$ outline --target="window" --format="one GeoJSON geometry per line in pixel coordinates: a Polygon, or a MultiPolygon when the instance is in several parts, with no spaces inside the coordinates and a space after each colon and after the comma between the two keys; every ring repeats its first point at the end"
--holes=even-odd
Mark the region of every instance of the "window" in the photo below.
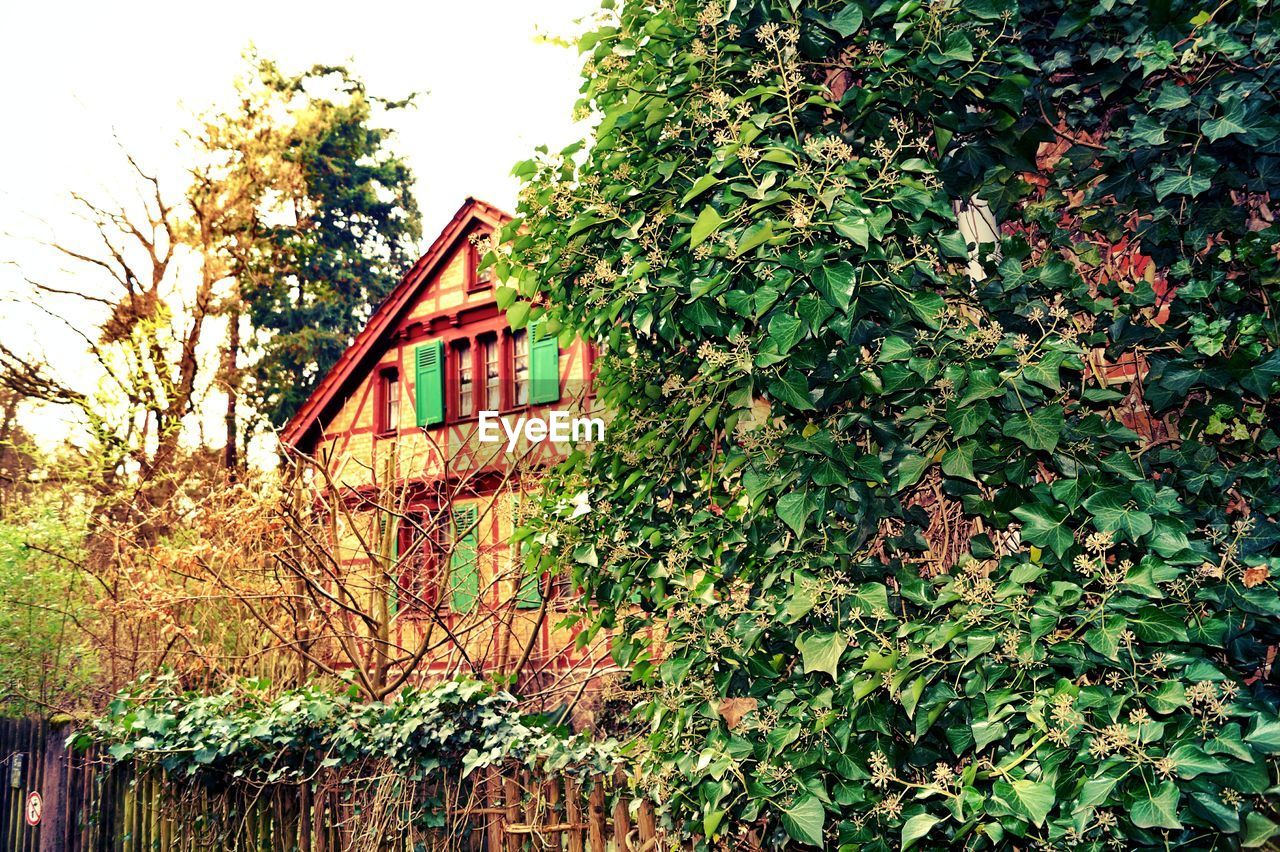
{"type": "Polygon", "coordinates": [[[483,364],[485,383],[483,391],[484,395],[482,406],[487,410],[500,410],[502,406],[501,393],[501,378],[499,358],[499,340],[494,336],[482,342],[483,364]]]}
{"type": "Polygon", "coordinates": [[[398,370],[389,368],[381,373],[381,397],[382,401],[379,427],[382,432],[394,431],[399,426],[400,410],[400,386],[398,370]]]}
{"type": "Polygon", "coordinates": [[[467,290],[479,290],[488,289],[491,285],[493,277],[493,270],[491,266],[480,271],[479,265],[482,258],[489,245],[489,234],[481,231],[475,231],[468,237],[466,253],[467,271],[467,290]]]}
{"type": "Polygon", "coordinates": [[[529,403],[529,350],[528,337],[525,330],[519,330],[512,335],[513,359],[513,391],[512,402],[513,406],[523,406],[529,403]]]}
{"type": "Polygon", "coordinates": [[[456,418],[460,419],[468,417],[474,414],[474,388],[472,355],[469,343],[464,341],[456,346],[454,351],[456,359],[457,403],[456,418]]]}
{"type": "Polygon", "coordinates": [[[420,514],[410,514],[400,526],[398,546],[399,591],[398,600],[402,611],[428,611],[436,609],[440,602],[441,568],[441,557],[443,550],[441,544],[440,519],[420,514]]]}

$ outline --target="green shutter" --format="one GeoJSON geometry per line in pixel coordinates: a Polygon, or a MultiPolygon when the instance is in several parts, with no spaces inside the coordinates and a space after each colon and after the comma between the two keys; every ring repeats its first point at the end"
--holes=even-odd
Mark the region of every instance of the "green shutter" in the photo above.
{"type": "MultiPolygon", "coordinates": [[[[517,597],[516,604],[517,608],[536,608],[541,605],[542,597],[543,576],[540,572],[536,574],[524,574],[517,597]]],[[[519,558],[518,552],[515,558],[519,558]]]]}
{"type": "Polygon", "coordinates": [[[477,514],[475,507],[461,507],[452,511],[455,538],[450,563],[450,579],[451,609],[456,612],[467,612],[473,610],[479,597],[479,574],[477,514]]]}
{"type": "Polygon", "coordinates": [[[537,322],[530,325],[528,332],[530,359],[530,404],[554,403],[560,400],[559,349],[556,335],[542,332],[544,323],[537,322]]]}
{"type": "Polygon", "coordinates": [[[444,422],[444,387],[443,342],[433,339],[415,348],[416,377],[415,390],[416,421],[418,426],[429,426],[444,422]]]}

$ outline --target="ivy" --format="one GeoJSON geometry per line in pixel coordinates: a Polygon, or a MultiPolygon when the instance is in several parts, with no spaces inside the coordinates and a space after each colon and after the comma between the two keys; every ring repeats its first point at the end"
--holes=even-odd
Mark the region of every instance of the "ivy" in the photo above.
{"type": "Polygon", "coordinates": [[[606,2],[607,21],[586,37],[581,116],[596,116],[592,142],[521,163],[522,204],[489,262],[508,280],[516,324],[546,317],[599,343],[597,399],[612,415],[608,442],[571,456],[555,474],[543,515],[522,532],[532,571],[569,563],[596,605],[583,634],[609,629],[647,733],[634,745],[645,780],[672,827],[706,849],[749,836],[767,845],[859,849],[906,847],[1235,847],[1265,844],[1276,830],[1276,646],[1280,644],[1280,436],[1277,432],[1280,155],[1276,11],[1265,4],[977,0],[960,4],[676,0],[661,4],[606,2]],[[990,243],[966,245],[956,213],[989,207],[1000,226],[990,243]]]}
{"type": "Polygon", "coordinates": [[[251,680],[224,692],[209,694],[180,692],[173,674],[146,676],[113,699],[106,714],[71,737],[77,749],[101,745],[113,759],[162,767],[175,781],[185,779],[221,788],[233,779],[258,784],[299,782],[313,777],[321,769],[356,769],[372,765],[414,780],[442,775],[463,779],[476,770],[514,760],[549,771],[570,773],[586,778],[605,773],[617,763],[616,743],[607,739],[595,743],[518,712],[515,698],[479,681],[447,681],[425,689],[407,688],[391,702],[360,703],[353,696],[313,687],[274,692],[265,681],[251,680]]]}

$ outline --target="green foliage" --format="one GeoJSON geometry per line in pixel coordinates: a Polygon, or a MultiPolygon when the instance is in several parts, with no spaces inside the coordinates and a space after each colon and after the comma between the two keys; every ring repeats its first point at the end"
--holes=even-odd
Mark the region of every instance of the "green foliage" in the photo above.
{"type": "Polygon", "coordinates": [[[513,697],[476,681],[448,681],[425,689],[407,688],[392,702],[359,703],[352,692],[344,695],[311,686],[272,694],[265,682],[245,682],[242,688],[211,694],[178,691],[174,676],[145,677],[111,701],[107,713],[72,738],[80,750],[94,743],[105,745],[112,758],[158,764],[174,777],[195,779],[217,785],[239,778],[252,783],[272,783],[310,778],[319,768],[377,766],[415,780],[444,772],[461,779],[475,770],[515,759],[550,770],[590,775],[608,771],[616,761],[612,742],[595,743],[518,714],[513,697]]]}
{"type": "Polygon", "coordinates": [[[621,3],[614,21],[587,35],[582,110],[599,116],[592,141],[518,166],[527,188],[495,263],[514,320],[550,320],[599,342],[597,398],[614,412],[608,442],[572,456],[557,475],[545,518],[526,531],[532,570],[550,570],[569,553],[601,613],[584,634],[611,627],[615,658],[631,669],[649,731],[643,763],[668,820],[707,847],[752,829],[768,843],[852,848],[1058,846],[1149,848],[1261,846],[1276,830],[1278,696],[1270,658],[1280,640],[1280,472],[1275,395],[1280,363],[1278,228],[1271,219],[1280,191],[1276,12],[1267,4],[964,2],[621,3]],[[966,246],[952,199],[983,198],[1002,224],[999,246],[966,246]],[[966,267],[971,251],[985,272],[975,281],[966,267]]]}
{"type": "Polygon", "coordinates": [[[4,516],[0,526],[0,713],[16,716],[45,713],[49,707],[72,707],[85,701],[94,672],[83,630],[92,613],[84,602],[82,577],[67,560],[80,558],[85,519],[80,507],[68,507],[51,497],[28,495],[29,503],[4,516]]]}

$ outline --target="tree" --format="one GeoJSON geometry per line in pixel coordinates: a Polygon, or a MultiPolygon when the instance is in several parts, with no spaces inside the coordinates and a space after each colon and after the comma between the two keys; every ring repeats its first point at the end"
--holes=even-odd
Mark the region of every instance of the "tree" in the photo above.
{"type": "Polygon", "coordinates": [[[1280,502],[1276,394],[1280,364],[1277,140],[1275,14],[1268,6],[1057,2],[686,2],[617,4],[616,19],[587,35],[582,111],[599,116],[590,142],[519,165],[526,187],[495,263],[512,319],[598,340],[598,400],[614,411],[608,442],[566,464],[552,500],[592,483],[592,512],[572,520],[554,514],[533,527],[558,545],[529,557],[547,566],[570,553],[641,696],[641,765],[668,818],[704,848],[740,840],[837,848],[1117,843],[1132,848],[1265,843],[1278,829],[1270,790],[1280,744],[1274,659],[1280,640],[1280,502]],[[955,200],[985,201],[1001,224],[998,245],[970,245],[957,227],[955,200]],[[660,650],[645,639],[661,625],[660,650]]]}
{"type": "Polygon", "coordinates": [[[197,140],[203,162],[196,171],[196,193],[209,198],[240,197],[235,216],[226,218],[218,235],[237,284],[227,307],[232,317],[224,353],[223,382],[228,391],[227,459],[234,467],[239,399],[243,376],[248,375],[251,410],[275,426],[282,425],[304,401],[416,256],[415,242],[420,236],[420,217],[412,191],[412,175],[404,159],[388,150],[390,132],[373,124],[380,114],[409,107],[411,100],[389,101],[370,95],[362,82],[344,67],[318,65],[296,76],[283,73],[275,64],[250,54],[248,74],[237,86],[238,102],[230,109],[207,116],[197,140]],[[241,347],[248,349],[249,365],[240,366],[241,347]],[[241,316],[248,322],[248,339],[242,342],[241,316]]]}

